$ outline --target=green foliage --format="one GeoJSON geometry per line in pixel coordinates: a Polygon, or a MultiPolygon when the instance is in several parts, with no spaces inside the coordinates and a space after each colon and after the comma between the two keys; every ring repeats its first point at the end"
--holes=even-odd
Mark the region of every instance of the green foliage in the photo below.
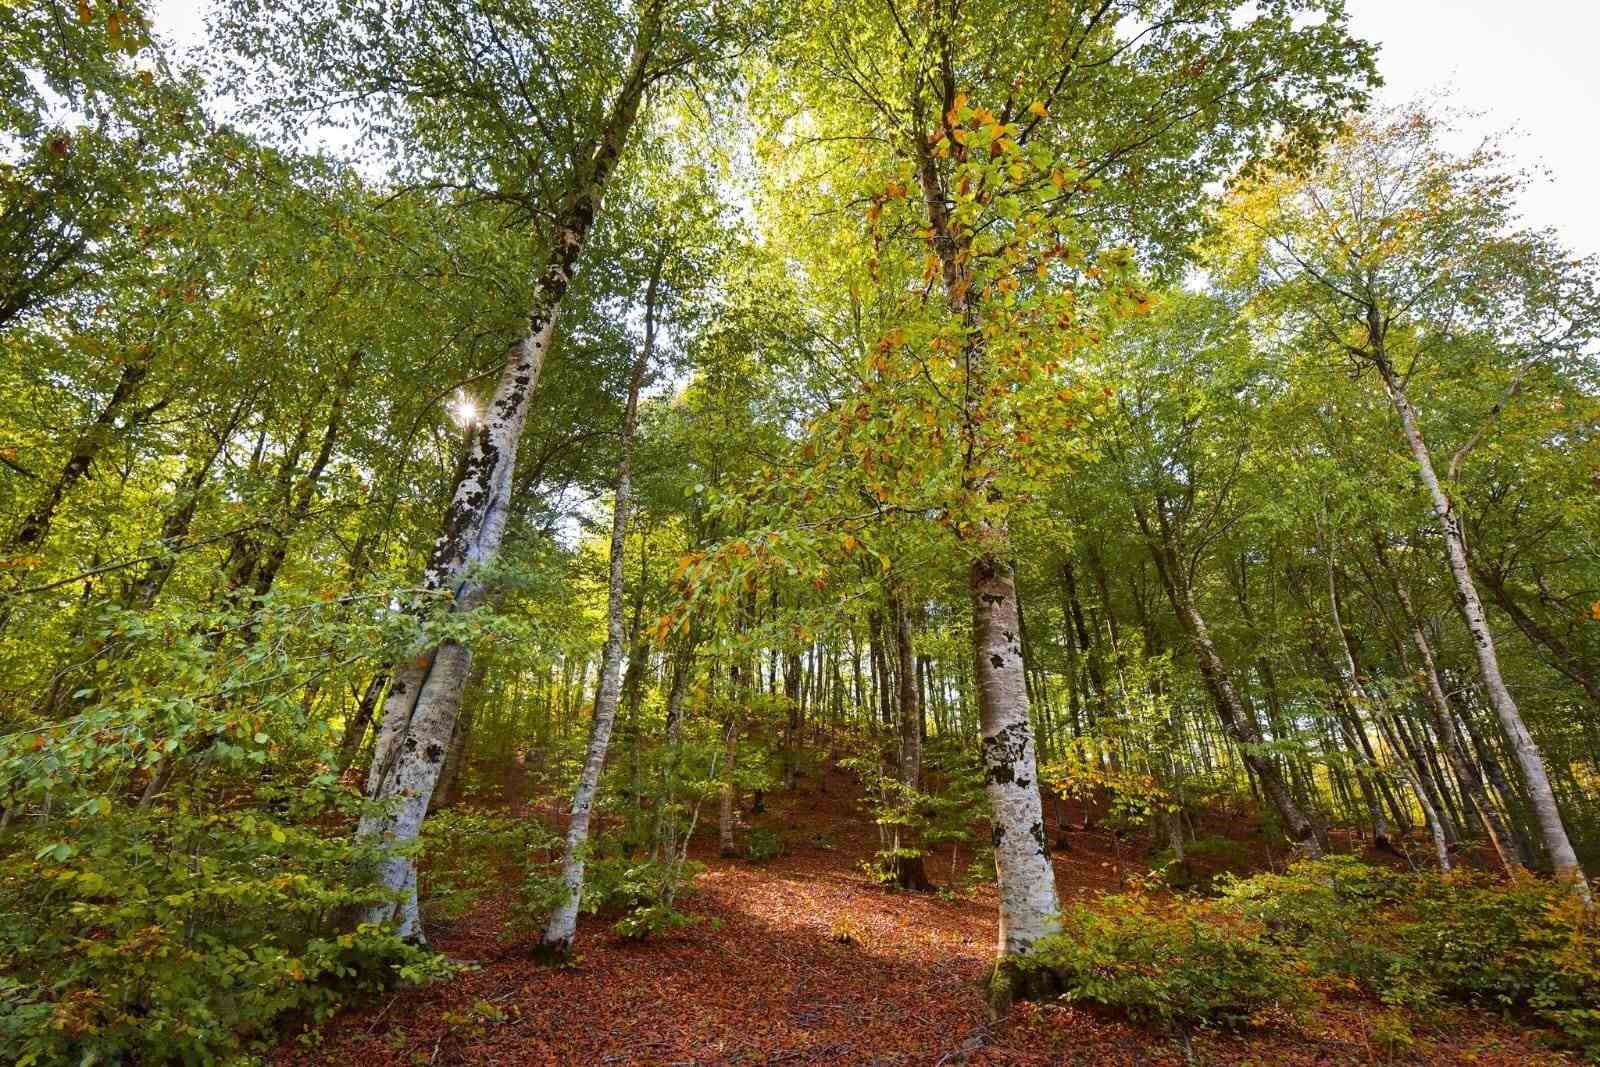
{"type": "Polygon", "coordinates": [[[115,809],[61,816],[16,832],[4,841],[0,873],[0,1059],[21,1064],[116,1061],[205,1063],[236,1056],[271,1036],[270,1026],[285,1016],[324,1018],[356,992],[439,977],[450,969],[440,956],[405,944],[373,925],[350,926],[347,917],[382,896],[351,876],[366,865],[339,824],[338,804],[278,796],[268,802],[283,815],[182,804],[178,810],[153,813],[115,809]]]}
{"type": "Polygon", "coordinates": [[[765,863],[782,855],[785,850],[785,844],[781,835],[774,831],[759,827],[751,830],[746,836],[744,847],[745,858],[753,863],[765,863]]]}
{"type": "Polygon", "coordinates": [[[452,920],[462,917],[483,895],[501,885],[501,875],[536,852],[552,853],[559,845],[561,839],[536,819],[475,810],[447,810],[433,814],[425,821],[421,837],[423,877],[420,881],[421,903],[426,920],[452,920]]]}
{"type": "Polygon", "coordinates": [[[921,855],[931,862],[948,845],[950,855],[947,888],[964,891],[993,880],[992,854],[979,827],[987,806],[982,767],[976,752],[962,740],[945,737],[932,739],[923,752],[923,789],[908,788],[876,754],[882,738],[867,738],[860,753],[839,762],[862,782],[869,811],[879,830],[881,848],[862,867],[878,883],[889,886],[895,882],[898,860],[921,855]],[[964,846],[968,846],[966,869],[957,873],[964,846]]]}
{"type": "Polygon", "coordinates": [[[1592,1055],[1600,1055],[1600,919],[1562,886],[1523,875],[1506,883],[1464,869],[1444,877],[1430,872],[1402,873],[1341,857],[1297,864],[1286,874],[1257,876],[1228,886],[1219,909],[1267,925],[1270,939],[1305,961],[1314,973],[1351,981],[1391,1005],[1425,1010],[1452,1000],[1523,1012],[1557,1026],[1566,1038],[1592,1055]]]}
{"type": "MultiPolygon", "coordinates": [[[[627,939],[638,940],[702,922],[703,918],[677,909],[676,900],[692,892],[694,880],[704,871],[704,865],[693,861],[673,863],[647,859],[636,859],[628,855],[592,856],[586,861],[580,911],[613,921],[613,929],[627,939]]],[[[521,896],[525,921],[538,928],[565,898],[558,862],[531,867],[524,880],[521,896]]]]}
{"type": "Polygon", "coordinates": [[[1094,1003],[1123,1012],[1131,1018],[1181,1029],[1211,1026],[1238,1027],[1276,1015],[1293,1014],[1306,1000],[1308,991],[1293,958],[1264,936],[1264,926],[1247,922],[1220,922],[1205,906],[1179,901],[1163,903],[1136,894],[1101,897],[1092,908],[1077,906],[1064,913],[1061,932],[1042,941],[1022,964],[1051,971],[1069,999],[1094,1003]]]}
{"type": "Polygon", "coordinates": [[[1213,1025],[1237,1026],[1302,1007],[1312,994],[1311,978],[1356,988],[1382,1000],[1391,1009],[1374,1023],[1374,1039],[1390,1054],[1401,1054],[1413,1041],[1405,1013],[1434,1010],[1451,1001],[1523,1013],[1557,1027],[1565,1039],[1591,1056],[1600,1055],[1600,921],[1560,885],[1522,875],[1507,883],[1474,872],[1410,873],[1338,857],[1297,863],[1286,873],[1231,880],[1219,899],[1158,901],[1141,894],[1102,897],[1092,906],[1067,910],[1060,930],[1020,963],[1051,972],[1069,997],[1118,1009],[1134,1019],[1182,1028],[1213,1025]]]}

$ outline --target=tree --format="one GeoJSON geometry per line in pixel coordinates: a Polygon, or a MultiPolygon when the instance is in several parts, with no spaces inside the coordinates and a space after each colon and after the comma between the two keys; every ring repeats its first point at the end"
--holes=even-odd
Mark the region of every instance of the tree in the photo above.
{"type": "Polygon", "coordinates": [[[1393,407],[1445,550],[1461,617],[1473,641],[1479,676],[1519,764],[1551,863],[1586,901],[1590,892],[1566,832],[1544,762],[1505,681],[1499,655],[1475,583],[1462,519],[1440,476],[1413,395],[1419,372],[1469,376],[1483,385],[1498,379],[1504,392],[1471,423],[1443,427],[1457,442],[1447,479],[1495,429],[1499,412],[1531,368],[1543,360],[1576,356],[1600,330],[1600,296],[1592,263],[1570,260],[1546,234],[1513,231],[1514,198],[1522,185],[1491,145],[1458,157],[1440,147],[1441,121],[1418,109],[1354,123],[1322,163],[1308,174],[1278,173],[1242,187],[1230,206],[1226,224],[1244,252],[1237,268],[1251,276],[1263,299],[1288,318],[1285,327],[1375,371],[1393,407]]]}

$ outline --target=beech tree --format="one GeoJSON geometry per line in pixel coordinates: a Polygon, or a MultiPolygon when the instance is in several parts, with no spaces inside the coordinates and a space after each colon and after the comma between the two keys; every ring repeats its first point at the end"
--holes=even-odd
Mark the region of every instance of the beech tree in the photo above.
{"type": "MultiPolygon", "coordinates": [[[[412,175],[509,203],[538,223],[525,326],[509,345],[493,392],[475,426],[421,586],[460,614],[477,608],[486,592],[480,572],[494,560],[504,535],[519,444],[564,299],[607,190],[652,87],[692,67],[720,59],[718,50],[742,28],[720,15],[697,19],[659,0],[648,0],[635,11],[570,11],[559,25],[548,25],[536,7],[485,8],[457,3],[420,4],[405,14],[373,7],[363,15],[311,3],[270,14],[254,4],[239,4],[228,12],[223,31],[236,37],[258,67],[314,88],[312,93],[272,105],[295,121],[297,107],[336,109],[350,97],[380,101],[379,119],[364,132],[374,141],[410,140],[431,151],[413,157],[412,175]],[[547,50],[561,30],[575,31],[584,48],[551,64],[547,50]],[[470,160],[461,159],[459,134],[469,127],[480,132],[470,160]],[[548,96],[537,102],[526,90],[531,77],[538,77],[548,96]],[[473,41],[499,40],[501,49],[485,53],[473,41]]],[[[416,837],[451,737],[470,666],[471,648],[459,639],[424,647],[393,671],[365,786],[371,799],[399,802],[394,811],[365,818],[357,834],[405,843],[416,837]]],[[[414,896],[415,868],[409,857],[398,854],[385,862],[383,884],[408,893],[400,914],[403,932],[422,938],[414,896]]],[[[367,918],[385,920],[392,906],[380,905],[367,918]]]]}
{"type": "Polygon", "coordinates": [[[1514,199],[1521,182],[1489,145],[1462,157],[1439,147],[1440,120],[1413,109],[1359,122],[1337,141],[1328,159],[1307,176],[1269,177],[1241,189],[1230,209],[1229,226],[1244,244],[1243,269],[1255,273],[1265,298],[1317,341],[1375,371],[1393,407],[1445,551],[1459,613],[1473,641],[1478,674],[1524,777],[1545,849],[1557,871],[1587,900],[1590,892],[1567,834],[1542,756],[1503,677],[1497,646],[1478,593],[1459,509],[1445,487],[1488,436],[1495,434],[1501,408],[1514,402],[1522,380],[1538,362],[1580,354],[1600,329],[1600,295],[1592,263],[1568,258],[1549,235],[1513,230],[1514,199]],[[1499,391],[1469,422],[1444,427],[1456,448],[1442,478],[1413,396],[1418,376],[1442,371],[1499,391]]]}

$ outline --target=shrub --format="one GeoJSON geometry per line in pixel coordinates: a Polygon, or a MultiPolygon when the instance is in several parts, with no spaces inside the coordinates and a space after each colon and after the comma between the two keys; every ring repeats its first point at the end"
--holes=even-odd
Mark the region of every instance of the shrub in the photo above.
{"type": "Polygon", "coordinates": [[[560,838],[536,819],[465,809],[449,809],[430,814],[422,827],[421,877],[419,888],[424,919],[450,921],[460,918],[486,893],[500,885],[500,871],[514,867],[532,853],[551,853],[560,846],[560,838]]]}
{"type": "MultiPolygon", "coordinates": [[[[626,938],[635,940],[696,924],[701,918],[676,909],[676,901],[692,884],[705,865],[690,861],[673,864],[621,856],[591,858],[586,862],[580,910],[585,913],[615,920],[613,929],[626,938]]],[[[540,927],[562,900],[565,892],[557,863],[531,868],[523,884],[522,897],[525,912],[531,924],[540,927]]]]}
{"type": "Polygon", "coordinates": [[[1264,875],[1231,884],[1219,908],[1264,924],[1273,940],[1297,953],[1317,973],[1349,979],[1390,1005],[1427,1010],[1449,1000],[1529,1013],[1559,1028],[1568,1040],[1600,1057],[1600,919],[1562,886],[1522,874],[1508,882],[1470,871],[1407,874],[1365,865],[1347,856],[1299,863],[1283,875],[1264,875]]]}
{"type": "Polygon", "coordinates": [[[0,1061],[22,1064],[81,1062],[207,1063],[238,1058],[269,1037],[272,1025],[286,1015],[326,1017],[352,992],[435,976],[449,969],[441,957],[401,942],[377,926],[341,927],[344,916],[382,898],[381,892],[352,880],[353,849],[347,832],[272,818],[259,811],[161,811],[159,815],[111,809],[13,833],[0,863],[0,1061]]]}
{"type": "Polygon", "coordinates": [[[1275,1012],[1293,1012],[1304,1001],[1307,989],[1292,958],[1262,937],[1260,927],[1246,922],[1220,923],[1200,905],[1178,902],[1158,904],[1141,895],[1104,896],[1091,908],[1075,907],[1064,914],[1061,932],[1040,942],[1022,964],[1050,972],[1069,999],[1094,1003],[1120,1011],[1136,1021],[1154,1022],[1183,1031],[1202,1026],[1238,1026],[1275,1012]]]}
{"type": "Polygon", "coordinates": [[[763,828],[755,828],[747,835],[745,845],[745,858],[754,863],[765,863],[783,854],[785,848],[783,839],[777,832],[763,828]]]}

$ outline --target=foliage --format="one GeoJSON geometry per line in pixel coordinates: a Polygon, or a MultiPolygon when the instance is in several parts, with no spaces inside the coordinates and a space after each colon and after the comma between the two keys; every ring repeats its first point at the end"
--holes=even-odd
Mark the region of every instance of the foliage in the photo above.
{"type": "Polygon", "coordinates": [[[1023,962],[1024,966],[1049,971],[1061,985],[1067,999],[1090,1002],[1120,1011],[1133,1019],[1181,1029],[1211,1026],[1236,1027],[1294,1013],[1307,999],[1308,990],[1291,957],[1266,938],[1264,925],[1248,922],[1220,922],[1202,905],[1181,901],[1161,903],[1141,894],[1102,897],[1093,907],[1076,906],[1063,913],[1061,931],[1045,940],[1023,962]]]}
{"type": "Polygon", "coordinates": [[[552,854],[560,839],[536,819],[471,809],[439,811],[426,822],[421,836],[422,864],[427,874],[421,903],[426,917],[450,921],[465,915],[478,900],[501,884],[504,872],[514,869],[536,853],[552,854]]]}
{"type": "Polygon", "coordinates": [[[974,829],[986,806],[981,767],[976,754],[968,746],[937,738],[923,753],[923,789],[908,787],[875,752],[883,740],[874,734],[862,740],[862,753],[838,761],[840,766],[851,771],[862,784],[865,805],[878,830],[880,847],[864,868],[875,881],[886,886],[894,884],[900,859],[930,856],[948,844],[950,850],[949,887],[967,890],[993,879],[992,848],[979,844],[959,879],[956,867],[963,847],[981,837],[974,829]]]}
{"type": "Polygon", "coordinates": [[[1465,869],[1445,876],[1427,872],[1404,873],[1341,857],[1296,864],[1288,873],[1261,875],[1235,882],[1225,890],[1220,909],[1266,926],[1269,939],[1304,960],[1314,973],[1351,981],[1391,1005],[1427,1009],[1451,999],[1528,1013],[1557,1027],[1572,1043],[1600,1055],[1600,919],[1559,886],[1521,874],[1508,883],[1465,869]]]}
{"type": "Polygon", "coordinates": [[[785,844],[781,835],[774,831],[764,828],[755,828],[746,835],[744,850],[745,858],[754,863],[765,863],[782,855],[785,850],[785,844]]]}
{"type": "MultiPolygon", "coordinates": [[[[702,918],[676,908],[677,899],[693,892],[695,879],[704,871],[704,865],[694,861],[674,862],[667,860],[637,859],[629,855],[594,856],[594,842],[588,844],[591,855],[586,864],[580,911],[613,921],[613,928],[627,939],[638,940],[696,924],[702,918]]],[[[523,921],[538,929],[565,897],[558,864],[549,863],[530,867],[522,886],[523,921]]]]}
{"type": "MultiPolygon", "coordinates": [[[[1352,985],[1403,1011],[1430,1011],[1452,1000],[1529,1014],[1557,1028],[1566,1040],[1593,1055],[1600,1053],[1600,928],[1595,917],[1559,885],[1522,875],[1508,882],[1465,870],[1443,875],[1374,866],[1346,856],[1297,863],[1286,873],[1226,879],[1220,899],[1159,901],[1142,894],[1103,897],[1092,906],[1068,909],[1061,928],[1022,963],[1054,974],[1068,997],[1113,1007],[1133,1018],[1171,1026],[1240,1025],[1303,1006],[1312,995],[1311,979],[1352,985]]],[[[1390,1012],[1377,1021],[1392,1052],[1411,1044],[1404,1016],[1390,1012]]]]}
{"type": "Polygon", "coordinates": [[[339,818],[341,802],[324,781],[321,796],[291,795],[268,787],[268,814],[193,803],[154,813],[111,810],[59,815],[6,839],[0,882],[0,1056],[19,1064],[114,1061],[203,1063],[232,1057],[271,1037],[273,1024],[285,1017],[323,1019],[357,993],[441,977],[451,970],[441,957],[405,944],[375,926],[342,926],[343,916],[377,898],[350,874],[364,863],[343,832],[329,837],[327,820],[339,818]]]}

